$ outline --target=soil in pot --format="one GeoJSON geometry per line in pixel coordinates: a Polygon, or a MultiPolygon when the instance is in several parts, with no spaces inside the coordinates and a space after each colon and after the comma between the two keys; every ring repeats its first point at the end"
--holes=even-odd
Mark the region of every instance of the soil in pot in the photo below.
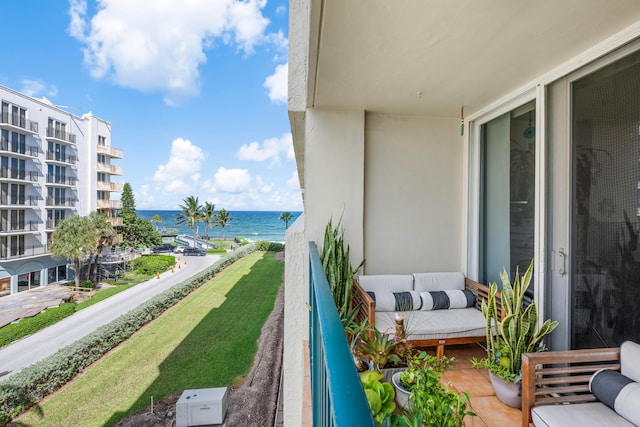
{"type": "Polygon", "coordinates": [[[503,378],[500,377],[489,372],[491,382],[497,397],[504,403],[509,406],[520,409],[522,404],[521,391],[521,382],[516,382],[506,383],[503,378]]]}

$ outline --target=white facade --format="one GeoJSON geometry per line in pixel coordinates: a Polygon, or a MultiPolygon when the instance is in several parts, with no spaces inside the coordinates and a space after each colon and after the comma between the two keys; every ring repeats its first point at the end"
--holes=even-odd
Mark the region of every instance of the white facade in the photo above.
{"type": "MultiPolygon", "coordinates": [[[[571,252],[571,158],[571,84],[580,77],[640,49],[640,6],[636,1],[518,2],[503,0],[488,2],[413,2],[403,3],[320,0],[290,1],[289,113],[304,204],[304,241],[320,242],[327,221],[342,218],[346,242],[350,243],[353,266],[365,259],[364,271],[368,274],[458,270],[477,280],[482,274],[481,258],[486,257],[483,201],[487,176],[482,151],[488,124],[504,115],[517,116],[525,129],[533,123],[537,132],[527,136],[535,148],[535,207],[531,215],[533,234],[529,246],[535,261],[535,297],[544,316],[557,318],[562,323],[551,345],[556,348],[569,348],[571,288],[575,287],[561,263],[577,258],[571,252]]],[[[301,364],[309,318],[296,310],[308,303],[308,268],[302,265],[297,273],[287,270],[286,287],[304,289],[299,292],[289,289],[285,306],[285,349],[285,426],[302,424],[304,373],[301,364]]]]}
{"type": "Polygon", "coordinates": [[[122,158],[122,151],[111,147],[111,127],[109,122],[98,118],[89,113],[79,117],[58,108],[45,98],[35,99],[0,85],[1,118],[0,123],[1,139],[0,152],[0,294],[14,293],[70,278],[72,273],[68,269],[67,260],[52,259],[47,250],[47,245],[57,223],[68,216],[75,215],[85,216],[94,211],[104,212],[115,226],[121,221],[115,215],[121,207],[120,202],[111,200],[111,193],[122,191],[122,184],[111,183],[111,176],[122,175],[122,168],[112,164],[110,160],[122,158]]]}

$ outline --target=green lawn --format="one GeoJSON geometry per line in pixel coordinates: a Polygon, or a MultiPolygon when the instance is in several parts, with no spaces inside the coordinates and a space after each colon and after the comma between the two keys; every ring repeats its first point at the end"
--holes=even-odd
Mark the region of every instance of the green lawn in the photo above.
{"type": "Polygon", "coordinates": [[[249,372],[256,350],[261,328],[273,308],[275,296],[283,278],[284,264],[274,259],[273,253],[256,252],[236,262],[97,363],[83,375],[40,405],[37,411],[32,411],[18,420],[22,425],[53,426],[93,426],[114,425],[119,419],[133,411],[150,405],[151,396],[157,399],[187,389],[226,386],[236,382],[249,372]]]}

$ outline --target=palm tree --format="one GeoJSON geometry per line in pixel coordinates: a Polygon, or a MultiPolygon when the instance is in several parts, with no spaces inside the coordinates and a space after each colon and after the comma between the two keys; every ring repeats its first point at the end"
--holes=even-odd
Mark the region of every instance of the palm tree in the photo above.
{"type": "Polygon", "coordinates": [[[157,232],[158,230],[158,223],[162,222],[163,221],[162,217],[158,214],[157,214],[153,216],[150,221],[153,223],[155,223],[155,228],[157,232]]]}
{"type": "Polygon", "coordinates": [[[221,209],[217,214],[217,219],[216,224],[220,226],[221,228],[221,238],[224,239],[224,231],[225,227],[230,227],[230,223],[233,219],[234,218],[230,216],[229,212],[224,209],[221,209]]]}
{"type": "Polygon", "coordinates": [[[196,244],[197,224],[201,219],[202,207],[203,206],[199,205],[198,198],[193,196],[189,196],[183,200],[184,205],[179,205],[179,207],[182,211],[182,213],[178,214],[176,224],[180,225],[182,224],[186,224],[192,228],[193,232],[193,245],[195,248],[196,244]]]}
{"type": "Polygon", "coordinates": [[[289,212],[282,212],[279,217],[279,220],[281,220],[285,222],[285,229],[288,229],[288,223],[293,219],[293,215],[289,212]]]}
{"type": "Polygon", "coordinates": [[[52,237],[52,242],[49,249],[53,256],[58,259],[67,258],[72,260],[75,273],[75,286],[79,289],[80,283],[80,262],[88,256],[96,243],[95,235],[92,230],[92,224],[88,217],[81,217],[77,215],[73,215],[64,219],[58,223],[52,237]]]}
{"type": "Polygon", "coordinates": [[[205,225],[205,239],[209,241],[209,236],[208,231],[210,226],[215,226],[215,221],[218,216],[214,213],[215,209],[215,204],[206,201],[202,211],[202,220],[205,225]]]}
{"type": "Polygon", "coordinates": [[[94,287],[97,285],[97,279],[98,259],[103,249],[107,245],[111,245],[116,234],[107,217],[103,214],[95,212],[91,212],[89,216],[94,234],[95,242],[95,246],[91,248],[93,256],[93,269],[92,267],[94,287]]]}

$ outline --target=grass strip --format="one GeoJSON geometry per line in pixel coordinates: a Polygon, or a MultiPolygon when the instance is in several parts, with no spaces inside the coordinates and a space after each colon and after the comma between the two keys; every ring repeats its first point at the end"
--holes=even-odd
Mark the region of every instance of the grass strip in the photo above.
{"type": "Polygon", "coordinates": [[[53,426],[94,426],[113,425],[121,418],[136,410],[149,405],[152,396],[157,399],[185,389],[224,386],[230,385],[249,372],[256,350],[261,328],[273,308],[275,296],[282,281],[284,265],[275,260],[272,253],[256,252],[236,262],[135,335],[89,369],[83,375],[19,420],[24,425],[53,426]]]}

